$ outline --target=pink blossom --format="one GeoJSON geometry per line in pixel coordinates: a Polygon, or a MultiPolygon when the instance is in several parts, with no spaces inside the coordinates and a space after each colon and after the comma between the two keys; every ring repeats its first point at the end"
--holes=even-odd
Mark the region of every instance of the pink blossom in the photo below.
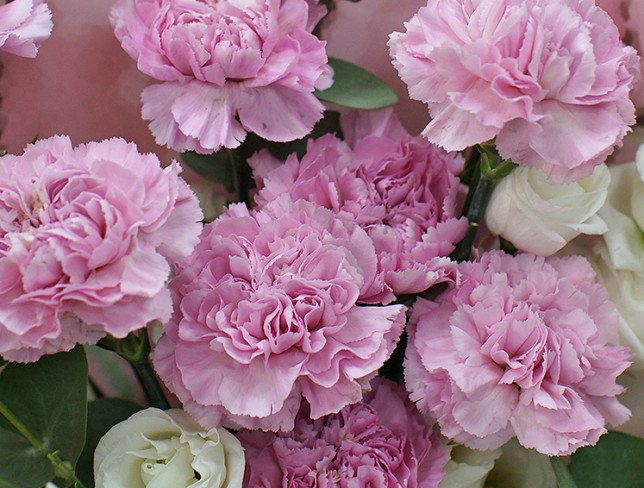
{"type": "Polygon", "coordinates": [[[14,0],[11,2],[0,6],[0,49],[17,55],[32,58],[36,56],[39,44],[50,36],[53,24],[51,18],[51,13],[47,5],[40,0],[14,0]]]}
{"type": "Polygon", "coordinates": [[[597,284],[596,276],[589,263],[581,257],[544,258],[524,253],[514,257],[497,250],[483,255],[479,261],[460,265],[461,285],[450,290],[433,302],[421,299],[415,305],[411,322],[405,369],[406,385],[421,411],[429,413],[438,420],[443,434],[455,441],[477,449],[495,449],[516,435],[522,445],[550,455],[567,455],[582,446],[594,444],[605,431],[606,423],[617,425],[625,421],[631,413],[615,397],[624,389],[614,380],[630,365],[628,348],[607,345],[616,335],[617,316],[604,288],[597,284]]]}
{"type": "Polygon", "coordinates": [[[170,294],[164,286],[170,271],[170,263],[189,255],[198,240],[201,215],[196,198],[178,175],[180,167],[176,164],[162,170],[156,156],[139,154],[135,145],[116,138],[73,148],[69,138],[57,136],[29,145],[22,156],[8,155],[0,159],[0,354],[7,359],[17,361],[34,361],[42,355],[71,349],[76,343],[93,343],[107,334],[122,337],[154,320],[168,320],[171,312],[170,294]]]}
{"type": "Polygon", "coordinates": [[[225,425],[235,427],[290,430],[303,397],[308,401],[312,418],[338,412],[347,405],[359,401],[368,381],[391,354],[405,323],[405,307],[399,305],[384,307],[355,306],[358,298],[372,286],[376,275],[376,257],[370,238],[357,225],[336,219],[330,211],[304,201],[292,202],[284,197],[253,213],[241,204],[234,205],[214,223],[207,225],[195,250],[171,284],[175,297],[175,314],[154,352],[155,366],[162,379],[183,403],[185,409],[205,426],[225,425]]]}
{"type": "Polygon", "coordinates": [[[388,303],[398,295],[422,292],[437,282],[453,280],[455,264],[447,258],[466,231],[467,221],[458,217],[463,193],[457,175],[463,168],[463,158],[455,153],[448,153],[419,137],[412,137],[402,127],[390,109],[382,111],[354,113],[343,119],[344,143],[331,134],[309,143],[306,154],[300,161],[294,153],[283,165],[277,165],[266,150],[249,160],[261,190],[255,199],[260,207],[287,192],[294,199],[304,199],[328,208],[344,220],[358,223],[372,239],[378,258],[379,289],[374,295],[362,298],[371,303],[388,303]]]}
{"type": "Polygon", "coordinates": [[[555,181],[566,182],[589,176],[596,165],[604,161],[621,141],[635,121],[633,104],[628,95],[639,76],[639,61],[635,49],[622,45],[616,25],[605,12],[594,5],[594,0],[429,0],[406,25],[406,33],[392,33],[389,44],[394,63],[402,79],[408,84],[410,97],[426,102],[433,119],[422,133],[431,141],[449,150],[459,150],[495,138],[500,155],[517,163],[542,169],[555,181]]]}
{"type": "Polygon", "coordinates": [[[444,475],[443,466],[447,460],[446,450],[438,437],[406,398],[403,389],[388,380],[374,380],[374,388],[361,403],[346,407],[337,414],[311,421],[303,410],[297,418],[294,432],[276,434],[242,430],[238,435],[246,452],[247,467],[245,485],[249,488],[296,487],[312,487],[327,488],[336,487],[359,488],[375,487],[390,488],[436,488],[444,475]]]}
{"type": "Polygon", "coordinates": [[[179,151],[192,150],[203,153],[211,153],[222,147],[235,148],[244,140],[247,130],[273,141],[289,141],[305,136],[322,116],[324,107],[313,95],[314,89],[329,87],[331,80],[324,43],[310,33],[313,21],[320,18],[319,6],[310,11],[306,0],[119,0],[111,12],[111,21],[124,49],[135,59],[140,70],[164,83],[149,86],[142,92],[143,118],[150,121],[150,127],[158,143],[179,151]]]}

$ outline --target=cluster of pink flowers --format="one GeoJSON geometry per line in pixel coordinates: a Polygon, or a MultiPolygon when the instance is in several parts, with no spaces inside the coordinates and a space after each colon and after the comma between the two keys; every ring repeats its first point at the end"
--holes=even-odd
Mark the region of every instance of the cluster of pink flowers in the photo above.
{"type": "Polygon", "coordinates": [[[621,142],[635,120],[635,108],[628,95],[639,75],[639,59],[635,50],[619,42],[619,33],[612,19],[591,0],[430,0],[405,26],[406,32],[392,34],[389,43],[394,63],[401,77],[408,84],[410,97],[427,103],[432,119],[423,133],[429,140],[449,150],[460,150],[494,138],[501,156],[516,163],[540,168],[556,181],[577,180],[591,174],[594,166],[603,162],[621,142]]]}
{"type": "Polygon", "coordinates": [[[150,86],[142,91],[143,118],[150,121],[150,128],[158,143],[179,151],[193,150],[202,153],[211,153],[222,147],[235,148],[244,140],[247,130],[273,141],[288,141],[304,137],[322,117],[324,107],[313,95],[314,89],[325,89],[332,83],[323,42],[309,33],[325,12],[324,7],[312,6],[311,10],[306,0],[239,0],[215,1],[193,0],[119,0],[112,11],[111,18],[116,34],[125,50],[135,59],[140,70],[163,83],[150,86]]]}
{"type": "MultiPolygon", "coordinates": [[[[392,34],[389,45],[394,62],[412,97],[426,102],[433,118],[420,138],[407,132],[390,109],[342,114],[342,137],[330,134],[307,141],[306,154],[279,161],[265,148],[248,159],[257,187],[253,206],[231,203],[215,221],[204,226],[196,197],[181,178],[177,162],[162,169],[159,159],[118,138],[74,147],[68,137],[55,136],[28,146],[23,155],[0,157],[0,357],[24,363],[109,336],[122,338],[157,319],[165,325],[151,357],[158,375],[188,413],[207,430],[211,448],[221,427],[235,428],[246,451],[245,487],[437,488],[445,473],[449,440],[475,449],[494,450],[512,439],[543,454],[561,456],[597,442],[608,426],[626,422],[631,412],[616,399],[624,389],[616,380],[630,365],[630,350],[615,344],[618,314],[588,261],[578,256],[550,257],[481,250],[472,261],[458,263],[450,257],[468,231],[478,225],[462,215],[464,207],[482,205],[474,191],[466,204],[463,154],[453,152],[493,139],[501,157],[543,170],[555,181],[573,181],[588,175],[621,142],[635,116],[628,96],[640,68],[634,49],[622,45],[612,19],[591,0],[429,0],[402,32],[392,34]],[[407,330],[403,387],[377,377],[407,330]]],[[[180,151],[207,153],[240,146],[248,131],[279,143],[307,136],[325,109],[313,93],[332,84],[324,43],[311,33],[326,11],[316,0],[118,0],[110,15],[117,37],[141,70],[161,82],[142,91],[143,114],[158,142],[180,151]]],[[[16,0],[0,8],[0,49],[31,57],[51,29],[50,12],[40,0],[16,0]]],[[[189,436],[176,442],[183,463],[198,435],[191,424],[189,436]]],[[[164,415],[154,414],[179,432],[188,414],[164,415]]],[[[145,475],[166,470],[164,451],[145,475]]],[[[488,175],[473,163],[469,168],[485,182],[488,175]]],[[[192,482],[192,464],[178,469],[192,482]]],[[[582,198],[569,186],[563,199],[582,198]]],[[[234,471],[241,481],[240,447],[234,471]]]]}
{"type": "Polygon", "coordinates": [[[293,153],[282,166],[265,150],[250,161],[261,189],[256,198],[259,208],[283,194],[288,194],[293,199],[303,199],[327,208],[344,221],[359,223],[372,240],[378,260],[378,279],[380,285],[373,295],[362,298],[371,303],[389,303],[398,295],[418,293],[439,282],[454,281],[454,264],[448,257],[467,229],[467,219],[458,217],[464,196],[457,174],[463,170],[464,160],[460,154],[446,152],[419,137],[413,137],[404,130],[391,110],[366,113],[353,113],[343,120],[345,142],[330,134],[309,143],[306,155],[300,160],[293,153]]]}
{"type": "Polygon", "coordinates": [[[384,488],[436,488],[444,475],[443,466],[447,459],[447,453],[440,439],[407,399],[403,389],[388,381],[374,381],[374,390],[361,402],[345,408],[338,413],[316,420],[310,420],[306,410],[300,411],[293,431],[285,433],[264,433],[241,431],[238,436],[245,448],[247,461],[246,486],[250,488],[268,488],[281,486],[298,487],[363,487],[376,486],[384,488]]]}
{"type": "Polygon", "coordinates": [[[47,5],[40,0],[15,0],[0,7],[0,50],[26,57],[35,57],[40,43],[50,36],[52,27],[51,13],[47,5]]]}
{"type": "Polygon", "coordinates": [[[14,361],[33,361],[45,354],[71,349],[77,343],[93,343],[107,334],[122,337],[154,320],[168,321],[172,309],[170,295],[165,285],[170,273],[170,264],[190,254],[197,241],[201,226],[201,213],[196,198],[178,175],[180,168],[176,163],[163,170],[156,156],[140,154],[134,144],[117,139],[73,147],[67,137],[53,137],[29,146],[21,156],[8,155],[0,158],[0,355],[14,361]]]}

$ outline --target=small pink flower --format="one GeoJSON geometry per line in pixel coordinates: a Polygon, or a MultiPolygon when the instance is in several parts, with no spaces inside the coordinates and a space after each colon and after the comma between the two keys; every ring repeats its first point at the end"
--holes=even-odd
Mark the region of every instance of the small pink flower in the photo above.
{"type": "Polygon", "coordinates": [[[282,197],[253,214],[242,204],[231,206],[225,214],[205,228],[200,243],[171,284],[175,297],[175,314],[154,352],[155,366],[164,382],[176,393],[187,411],[205,426],[225,425],[272,430],[291,430],[302,396],[308,401],[312,418],[338,412],[347,405],[359,401],[368,382],[391,354],[405,323],[405,307],[399,305],[384,307],[357,306],[358,298],[370,289],[376,277],[376,257],[369,237],[356,225],[336,219],[330,211],[304,201],[294,202],[282,197]]]}
{"type": "Polygon", "coordinates": [[[590,175],[595,165],[602,163],[621,141],[635,121],[634,110],[629,94],[639,75],[639,60],[635,50],[622,44],[615,23],[590,0],[429,0],[405,26],[407,32],[391,34],[389,44],[394,63],[402,79],[408,84],[410,97],[426,102],[433,120],[422,133],[431,141],[449,150],[459,150],[495,138],[500,155],[519,164],[540,168],[559,183],[577,180],[590,175]]]}
{"type": "Polygon", "coordinates": [[[287,192],[293,200],[304,199],[328,208],[344,220],[358,223],[372,239],[378,258],[378,273],[380,285],[371,296],[362,296],[369,303],[387,303],[395,299],[395,295],[418,293],[439,282],[453,280],[455,265],[448,257],[467,229],[466,219],[458,217],[463,194],[457,175],[463,168],[463,158],[455,153],[448,153],[419,137],[412,137],[403,129],[391,110],[353,113],[342,121],[347,143],[331,135],[309,142],[306,155],[300,160],[293,153],[283,165],[276,164],[267,151],[260,152],[249,161],[261,188],[255,200],[260,207],[287,192]]]}
{"type": "Polygon", "coordinates": [[[107,334],[122,337],[155,319],[166,321],[171,313],[171,300],[165,284],[170,272],[170,263],[189,255],[198,240],[201,215],[196,198],[178,175],[180,168],[176,163],[165,169],[161,169],[158,158],[151,154],[141,155],[134,144],[117,139],[73,147],[69,138],[57,136],[29,145],[22,156],[8,155],[0,159],[0,355],[12,361],[35,361],[42,355],[71,349],[76,343],[93,343],[107,334]]]}
{"type": "Polygon", "coordinates": [[[273,141],[289,141],[306,136],[322,116],[324,107],[313,95],[314,89],[328,88],[331,80],[324,43],[310,33],[320,15],[320,7],[315,5],[310,8],[306,0],[119,0],[111,12],[111,19],[115,32],[123,47],[137,63],[139,70],[165,83],[149,86],[142,92],[143,118],[150,121],[150,127],[158,143],[179,151],[192,150],[202,153],[211,153],[222,147],[235,148],[244,140],[247,130],[273,141]]]}
{"type": "Polygon", "coordinates": [[[40,0],[15,0],[0,7],[0,49],[17,55],[32,58],[36,56],[39,44],[50,36],[53,25],[51,18],[51,13],[47,5],[40,0]]]}
{"type": "Polygon", "coordinates": [[[615,397],[624,390],[615,380],[629,365],[629,349],[607,345],[616,335],[617,316],[604,288],[597,284],[596,276],[589,263],[581,257],[543,258],[524,253],[514,257],[499,251],[485,253],[479,261],[460,264],[461,279],[460,284],[439,297],[435,302],[420,299],[415,305],[409,331],[409,343],[405,365],[406,384],[419,408],[437,419],[443,434],[455,441],[477,449],[495,449],[516,435],[522,445],[550,455],[568,455],[583,446],[594,444],[605,431],[606,423],[617,425],[625,421],[631,413],[615,397]]]}
{"type": "Polygon", "coordinates": [[[238,434],[246,453],[247,470],[244,486],[250,488],[295,487],[329,487],[436,488],[444,475],[443,466],[447,460],[447,451],[438,437],[406,398],[405,392],[392,382],[385,380],[374,380],[374,388],[361,403],[346,407],[337,414],[327,416],[317,420],[309,420],[305,410],[296,418],[295,429],[291,432],[274,434],[255,431],[243,431],[238,434]]]}

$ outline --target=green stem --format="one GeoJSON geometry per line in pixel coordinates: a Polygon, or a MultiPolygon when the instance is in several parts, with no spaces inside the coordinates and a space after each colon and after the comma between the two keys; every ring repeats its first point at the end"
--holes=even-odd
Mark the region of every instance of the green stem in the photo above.
{"type": "Polygon", "coordinates": [[[502,159],[497,153],[493,143],[484,143],[477,147],[477,151],[480,155],[480,161],[476,164],[472,156],[470,163],[475,165],[474,172],[471,176],[468,194],[466,198],[463,213],[467,217],[469,225],[465,235],[450,257],[454,260],[460,262],[469,259],[472,247],[479,228],[480,222],[484,218],[487,206],[497,183],[512,171],[516,165],[510,161],[502,159]]]}
{"type": "Polygon", "coordinates": [[[550,457],[551,464],[555,473],[557,479],[558,487],[561,488],[577,488],[576,484],[566,465],[560,457],[550,457]]]}
{"type": "Polygon", "coordinates": [[[147,329],[143,328],[137,332],[130,333],[127,337],[120,339],[108,336],[99,341],[98,345],[104,348],[112,351],[129,361],[151,405],[164,410],[171,408],[169,404],[154,372],[149,360],[149,355],[151,348],[149,341],[147,329]]]}
{"type": "Polygon", "coordinates": [[[144,360],[130,363],[146,394],[150,402],[151,406],[164,410],[170,409],[170,406],[160,385],[148,358],[144,360]]]}
{"type": "Polygon", "coordinates": [[[29,430],[13,413],[4,403],[0,401],[0,413],[35,449],[50,461],[54,469],[55,476],[69,482],[73,483],[76,488],[86,488],[82,482],[78,478],[71,463],[61,459],[58,451],[53,452],[49,452],[38,438],[32,434],[29,430]]]}
{"type": "Polygon", "coordinates": [[[4,416],[11,425],[37,450],[46,457],[49,453],[42,444],[11,411],[4,403],[0,401],[0,414],[4,416]]]}
{"type": "Polygon", "coordinates": [[[241,159],[238,153],[234,150],[228,149],[228,155],[231,161],[232,169],[233,185],[236,197],[238,202],[242,202],[248,205],[250,202],[249,196],[248,173],[244,160],[241,159]]]}
{"type": "Polygon", "coordinates": [[[471,168],[471,173],[468,184],[469,190],[464,203],[463,210],[463,214],[467,215],[471,206],[474,195],[474,190],[477,186],[479,182],[481,173],[480,170],[480,161],[478,160],[473,162],[471,168]]]}
{"type": "Polygon", "coordinates": [[[469,223],[465,236],[459,243],[450,257],[457,262],[465,261],[470,257],[472,246],[479,228],[479,224],[485,213],[490,198],[496,185],[495,181],[488,178],[481,173],[478,180],[475,185],[471,186],[468,194],[468,198],[470,205],[465,214],[469,223]]]}

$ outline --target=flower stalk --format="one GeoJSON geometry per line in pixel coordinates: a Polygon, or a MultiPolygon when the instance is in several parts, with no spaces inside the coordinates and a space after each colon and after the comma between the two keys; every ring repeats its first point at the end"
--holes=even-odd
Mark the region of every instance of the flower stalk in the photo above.
{"type": "Polygon", "coordinates": [[[466,261],[470,256],[472,247],[482,219],[484,218],[488,203],[498,182],[512,171],[516,165],[510,161],[502,159],[496,150],[493,142],[487,142],[480,145],[475,149],[479,152],[480,157],[479,161],[471,161],[475,166],[473,176],[472,174],[468,193],[462,214],[467,217],[469,224],[465,237],[461,240],[450,257],[457,262],[466,261]]]}
{"type": "Polygon", "coordinates": [[[149,356],[151,348],[149,341],[147,329],[143,329],[139,331],[131,333],[126,337],[122,339],[118,339],[111,336],[107,336],[99,341],[98,345],[114,352],[128,361],[131,365],[137,377],[147,396],[151,406],[166,410],[170,408],[168,401],[150,363],[149,356]]]}

